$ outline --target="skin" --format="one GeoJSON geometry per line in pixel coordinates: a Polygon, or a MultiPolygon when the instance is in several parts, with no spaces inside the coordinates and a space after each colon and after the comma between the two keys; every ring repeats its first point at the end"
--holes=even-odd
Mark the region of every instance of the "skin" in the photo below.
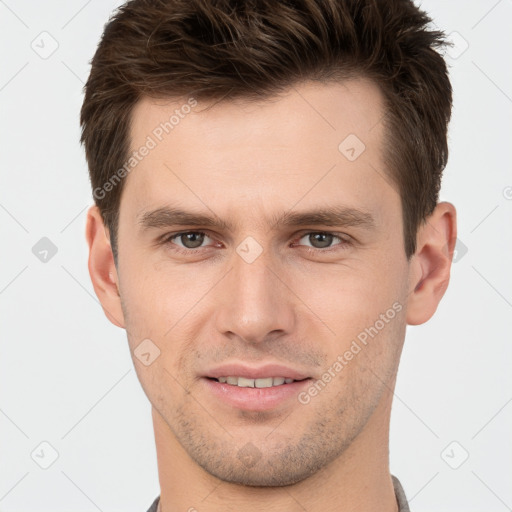
{"type": "MultiPolygon", "coordinates": [[[[416,252],[408,262],[405,254],[400,196],[386,176],[383,161],[382,95],[376,85],[363,79],[329,84],[301,83],[270,101],[229,100],[212,105],[201,101],[128,175],[120,205],[118,269],[114,264],[108,232],[95,205],[88,210],[86,235],[90,250],[89,271],[97,295],[109,320],[126,331],[138,377],[151,404],[158,460],[162,510],[232,511],[397,511],[389,469],[388,444],[391,403],[406,326],[424,323],[433,315],[447,287],[456,233],[456,209],[449,203],[440,203],[418,231],[416,252]],[[229,360],[253,366],[274,361],[307,374],[315,383],[360,334],[396,303],[402,308],[306,405],[294,397],[267,411],[247,411],[228,405],[208,392],[201,378],[209,368],[229,360]],[[274,226],[273,220],[287,211],[297,212],[338,204],[371,213],[374,227],[339,225],[274,226]],[[237,223],[232,230],[191,226],[168,226],[141,231],[136,223],[139,213],[170,204],[237,223]],[[183,254],[175,249],[193,246],[183,237],[158,245],[164,235],[201,230],[207,234],[200,247],[183,254]],[[337,148],[348,134],[356,134],[367,148],[355,161],[349,161],[337,148]],[[148,337],[159,348],[161,354],[147,367],[133,354],[140,342],[148,337]],[[250,264],[235,250],[249,235],[259,243],[263,252],[250,264]],[[320,232],[335,233],[323,246],[314,235],[320,232]],[[252,452],[254,464],[243,459],[244,447],[252,452]]],[[[188,100],[144,100],[135,105],[132,121],[132,149],[139,148],[154,129],[188,100]]]]}

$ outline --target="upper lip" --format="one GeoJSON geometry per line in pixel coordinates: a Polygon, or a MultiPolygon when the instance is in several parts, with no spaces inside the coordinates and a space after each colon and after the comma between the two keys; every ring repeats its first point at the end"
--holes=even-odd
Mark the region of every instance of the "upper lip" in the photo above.
{"type": "Polygon", "coordinates": [[[215,378],[232,376],[241,377],[252,379],[257,379],[273,377],[278,377],[291,378],[295,380],[302,380],[309,377],[309,376],[299,371],[283,365],[277,364],[267,364],[255,367],[248,366],[243,364],[235,363],[226,364],[210,369],[205,375],[205,377],[215,378]]]}

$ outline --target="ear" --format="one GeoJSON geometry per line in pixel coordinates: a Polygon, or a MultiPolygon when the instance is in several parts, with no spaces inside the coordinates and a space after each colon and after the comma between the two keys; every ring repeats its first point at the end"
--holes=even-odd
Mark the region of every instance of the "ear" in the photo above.
{"type": "Polygon", "coordinates": [[[417,249],[410,262],[409,285],[410,294],[407,303],[407,324],[412,325],[421,324],[429,320],[435,312],[448,286],[451,266],[457,235],[455,207],[451,203],[441,202],[436,207],[433,212],[419,229],[417,236],[417,249]]]}
{"type": "Polygon", "coordinates": [[[96,294],[108,319],[115,325],[122,328],[125,328],[124,317],[121,306],[121,301],[118,286],[118,279],[117,270],[115,266],[108,230],[105,226],[98,207],[93,205],[87,212],[86,229],[86,238],[89,248],[89,252],[88,267],[93,286],[96,294]]]}

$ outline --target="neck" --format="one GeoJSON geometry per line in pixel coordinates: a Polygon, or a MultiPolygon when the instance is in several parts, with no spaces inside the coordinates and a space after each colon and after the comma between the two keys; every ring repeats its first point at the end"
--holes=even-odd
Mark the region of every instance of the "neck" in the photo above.
{"type": "Polygon", "coordinates": [[[382,512],[397,512],[398,508],[389,468],[389,421],[392,397],[392,390],[388,389],[364,428],[342,455],[310,477],[296,484],[283,487],[249,487],[222,481],[205,471],[191,459],[177,440],[165,421],[156,410],[152,409],[161,493],[159,512],[174,512],[180,510],[217,512],[226,511],[226,502],[237,509],[246,509],[252,512],[286,510],[292,512],[347,512],[355,510],[366,512],[378,510],[382,512]]]}

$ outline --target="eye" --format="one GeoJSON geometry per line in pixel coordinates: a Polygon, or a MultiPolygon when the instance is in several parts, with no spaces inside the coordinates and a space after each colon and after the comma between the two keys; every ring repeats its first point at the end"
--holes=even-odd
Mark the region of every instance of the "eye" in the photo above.
{"type": "Polygon", "coordinates": [[[200,248],[205,240],[205,238],[212,240],[204,232],[198,231],[191,231],[187,232],[183,232],[172,235],[166,238],[163,242],[165,244],[173,244],[178,246],[178,248],[189,250],[200,248]]]}
{"type": "Polygon", "coordinates": [[[312,245],[308,246],[319,250],[326,249],[330,249],[333,247],[333,241],[339,240],[339,243],[334,244],[334,246],[344,246],[350,244],[349,240],[333,233],[325,232],[310,232],[302,236],[299,241],[304,239],[312,245]]]}
{"type": "MultiPolygon", "coordinates": [[[[321,252],[328,252],[332,250],[343,249],[351,244],[349,235],[337,234],[323,231],[321,232],[309,232],[304,234],[297,242],[304,240],[307,242],[305,247],[307,251],[316,253],[321,252]]],[[[202,231],[187,231],[185,232],[173,233],[163,238],[161,245],[170,245],[173,250],[187,254],[198,252],[199,249],[206,249],[209,245],[202,245],[210,239],[210,246],[212,246],[213,239],[202,231]]],[[[300,243],[294,245],[305,245],[300,243]]]]}

